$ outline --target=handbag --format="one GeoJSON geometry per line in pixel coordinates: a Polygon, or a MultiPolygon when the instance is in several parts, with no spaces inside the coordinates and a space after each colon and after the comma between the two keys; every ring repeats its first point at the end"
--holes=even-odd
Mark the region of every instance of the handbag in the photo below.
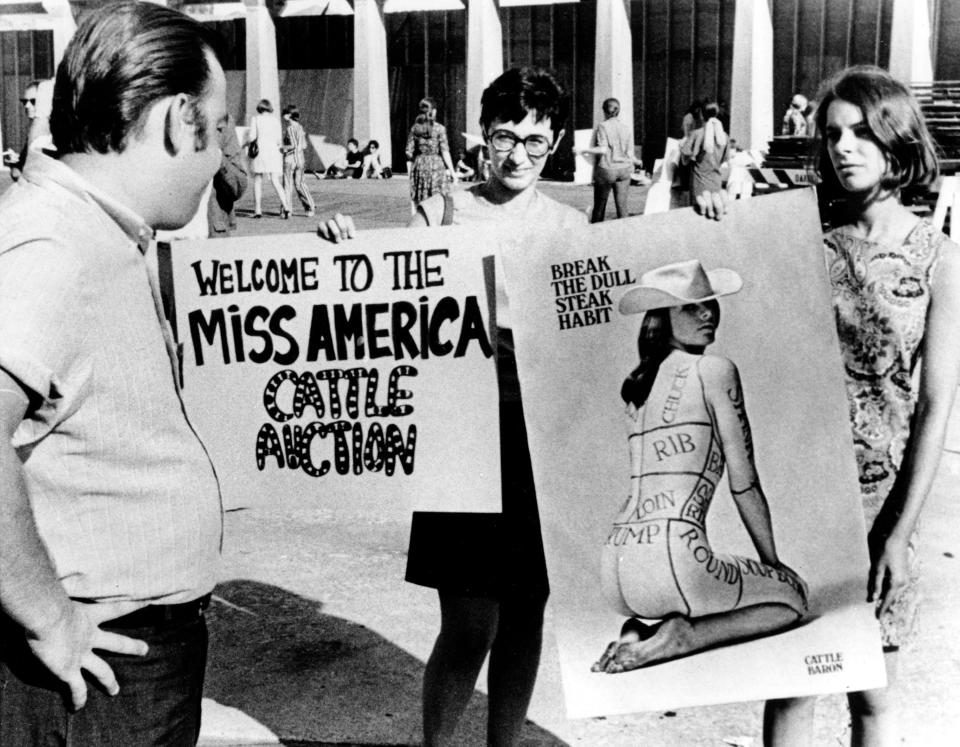
{"type": "Polygon", "coordinates": [[[257,140],[253,140],[247,144],[247,150],[249,158],[253,159],[257,157],[259,152],[259,148],[257,140]]]}

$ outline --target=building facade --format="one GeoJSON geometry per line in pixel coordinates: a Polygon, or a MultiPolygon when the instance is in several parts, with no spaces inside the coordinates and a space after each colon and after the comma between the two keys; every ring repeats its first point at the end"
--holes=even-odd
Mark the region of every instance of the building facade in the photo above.
{"type": "MultiPolygon", "coordinates": [[[[497,73],[512,66],[535,65],[552,68],[571,90],[572,111],[566,137],[571,143],[574,130],[590,130],[599,118],[599,102],[611,94],[620,99],[648,165],[662,153],[666,137],[677,135],[684,112],[693,100],[715,100],[727,109],[731,135],[746,147],[760,147],[775,131],[794,91],[813,98],[822,79],[850,64],[874,63],[913,79],[960,79],[960,57],[950,53],[960,33],[960,3],[940,0],[226,0],[215,2],[170,0],[165,3],[213,25],[224,36],[231,111],[244,123],[260,98],[270,98],[274,104],[297,103],[307,131],[341,145],[350,137],[377,139],[397,170],[404,171],[404,144],[420,98],[429,95],[439,102],[439,120],[447,126],[454,155],[480,133],[477,123],[480,92],[497,73]]],[[[4,146],[18,149],[26,135],[17,97],[29,79],[51,77],[76,17],[99,3],[92,0],[45,0],[35,3],[0,1],[0,125],[4,146]]],[[[561,156],[555,172],[569,171],[561,156]]]]}

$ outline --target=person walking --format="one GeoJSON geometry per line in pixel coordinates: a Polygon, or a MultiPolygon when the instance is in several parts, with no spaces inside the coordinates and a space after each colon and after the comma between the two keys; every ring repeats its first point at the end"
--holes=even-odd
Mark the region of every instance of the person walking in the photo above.
{"type": "Polygon", "coordinates": [[[281,122],[273,115],[273,107],[269,99],[262,99],[257,103],[256,113],[251,119],[247,139],[248,153],[251,144],[256,143],[255,154],[251,153],[251,170],[254,176],[254,218],[262,218],[262,196],[264,175],[268,177],[281,203],[280,217],[286,219],[290,217],[290,208],[281,179],[283,168],[283,148],[281,122]]]}
{"type": "Polygon", "coordinates": [[[435,101],[429,97],[421,100],[418,107],[419,113],[409,133],[405,149],[409,167],[410,183],[411,213],[415,214],[416,208],[421,202],[435,194],[449,192],[451,182],[456,180],[456,173],[451,159],[446,131],[443,125],[436,121],[437,107],[435,101]]]}
{"type": "Polygon", "coordinates": [[[208,202],[208,229],[210,238],[220,238],[229,236],[237,228],[235,205],[246,189],[248,177],[233,118],[230,114],[218,133],[219,144],[221,151],[221,165],[214,177],[210,196],[208,202]]]}
{"type": "Polygon", "coordinates": [[[48,744],[193,746],[198,738],[207,641],[204,613],[219,571],[222,519],[218,482],[206,450],[187,418],[179,388],[177,348],[163,313],[156,272],[146,253],[157,229],[180,229],[194,216],[222,159],[215,132],[226,121],[226,78],[215,52],[219,43],[205,26],[163,5],[130,1],[106,5],[84,14],[58,68],[50,124],[58,159],[32,150],[21,178],[0,200],[0,472],[0,743],[17,747],[48,744]]]}
{"type": "Polygon", "coordinates": [[[591,219],[592,223],[602,222],[605,218],[606,207],[611,188],[613,192],[617,218],[627,217],[627,199],[631,176],[635,166],[642,166],[642,161],[635,156],[634,138],[632,128],[619,120],[620,104],[616,98],[608,98],[603,103],[602,107],[605,118],[594,130],[594,145],[574,152],[589,153],[599,157],[594,169],[593,177],[594,189],[594,203],[591,219]]]}
{"type": "Polygon", "coordinates": [[[283,130],[283,180],[287,205],[292,206],[293,193],[295,189],[305,211],[305,216],[312,217],[315,213],[315,205],[311,194],[304,184],[305,158],[305,152],[307,148],[307,139],[305,131],[299,121],[300,113],[297,106],[289,104],[284,107],[282,112],[283,130]]]}
{"type": "Polygon", "coordinates": [[[685,139],[681,146],[681,163],[690,164],[691,174],[691,199],[695,200],[705,193],[719,193],[722,188],[722,167],[728,159],[730,148],[729,138],[719,118],[720,108],[716,102],[710,102],[704,108],[704,124],[685,139]]]}

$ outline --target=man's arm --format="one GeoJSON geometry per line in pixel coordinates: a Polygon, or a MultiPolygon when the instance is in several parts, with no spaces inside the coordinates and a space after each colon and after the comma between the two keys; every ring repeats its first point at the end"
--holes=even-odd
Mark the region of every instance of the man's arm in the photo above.
{"type": "Polygon", "coordinates": [[[69,687],[74,708],[80,709],[86,702],[87,687],[80,670],[86,670],[112,694],[117,694],[119,688],[111,668],[92,650],[96,649],[134,655],[144,655],[147,649],[146,643],[100,630],[98,625],[142,606],[135,603],[88,605],[75,602],[68,597],[58,579],[49,556],[37,530],[20,461],[12,444],[13,434],[25,415],[29,404],[29,397],[18,381],[0,368],[0,537],[0,606],[8,616],[23,628],[31,650],[44,666],[69,687]]]}

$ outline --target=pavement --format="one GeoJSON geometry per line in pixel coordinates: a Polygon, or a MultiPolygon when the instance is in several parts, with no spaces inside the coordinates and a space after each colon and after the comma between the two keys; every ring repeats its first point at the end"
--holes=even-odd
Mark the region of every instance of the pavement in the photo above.
{"type": "MultiPolygon", "coordinates": [[[[282,744],[297,747],[329,745],[414,745],[420,743],[420,691],[423,669],[440,623],[435,591],[403,583],[407,524],[364,515],[336,515],[303,499],[278,505],[238,507],[226,514],[225,579],[217,588],[209,616],[211,641],[201,746],[282,744]]],[[[960,410],[954,409],[946,451],[923,518],[924,596],[919,640],[903,656],[900,700],[907,746],[957,745],[960,732],[960,586],[956,582],[960,552],[960,503],[955,498],[960,477],[960,410]]],[[[573,721],[565,718],[551,613],[548,607],[542,664],[522,745],[622,745],[761,745],[761,703],[753,702],[573,721]]],[[[323,180],[307,177],[320,217],[339,212],[351,214],[360,230],[404,226],[409,218],[408,184],[402,177],[386,181],[323,180]]],[[[240,202],[238,236],[315,230],[316,220],[297,215],[288,221],[279,219],[279,201],[266,184],[263,220],[253,220],[250,194],[240,202]]],[[[844,696],[819,697],[813,745],[834,746],[850,742],[844,696]]],[[[485,744],[485,678],[482,674],[456,740],[459,745],[485,744]]],[[[542,191],[585,212],[591,208],[591,187],[543,182],[542,191]]],[[[630,214],[642,213],[645,189],[631,188],[630,214]]]]}

